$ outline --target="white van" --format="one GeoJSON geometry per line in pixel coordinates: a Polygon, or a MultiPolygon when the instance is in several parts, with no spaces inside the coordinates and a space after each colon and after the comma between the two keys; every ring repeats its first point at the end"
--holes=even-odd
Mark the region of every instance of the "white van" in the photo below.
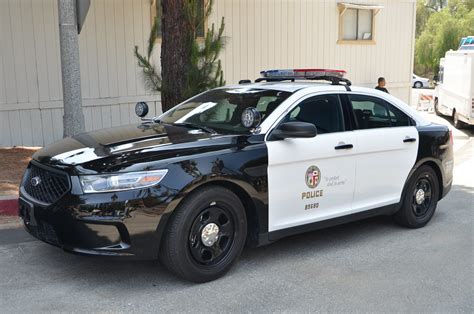
{"type": "Polygon", "coordinates": [[[434,109],[436,114],[449,116],[453,118],[454,126],[461,129],[465,124],[474,125],[474,50],[464,50],[462,51],[447,51],[445,58],[440,59],[440,64],[439,81],[434,94],[434,109]]]}

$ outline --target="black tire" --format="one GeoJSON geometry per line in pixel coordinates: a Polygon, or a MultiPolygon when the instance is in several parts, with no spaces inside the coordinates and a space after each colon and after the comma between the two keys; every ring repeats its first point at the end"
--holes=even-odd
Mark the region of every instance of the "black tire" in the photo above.
{"type": "Polygon", "coordinates": [[[440,193],[437,175],[435,171],[429,166],[423,165],[416,170],[409,181],[406,185],[402,202],[402,206],[398,212],[394,216],[395,221],[401,225],[410,228],[419,228],[425,226],[431,219],[435,212],[440,193]],[[420,189],[424,191],[417,193],[420,189]],[[417,196],[419,196],[418,201],[417,196]]]}
{"type": "Polygon", "coordinates": [[[415,88],[419,89],[423,87],[423,84],[421,82],[417,81],[416,81],[413,86],[415,88]]]}
{"type": "Polygon", "coordinates": [[[160,261],[175,275],[186,280],[199,283],[214,280],[224,275],[231,267],[240,255],[245,244],[247,231],[247,223],[245,210],[239,198],[229,190],[218,186],[209,186],[198,190],[187,197],[183,201],[170,217],[160,250],[160,261]],[[206,240],[213,239],[216,241],[211,245],[212,241],[205,244],[205,228],[211,231],[211,237],[206,240]],[[213,229],[213,224],[217,225],[217,229],[213,229]]]}
{"type": "Polygon", "coordinates": [[[452,116],[453,122],[453,126],[457,129],[462,129],[464,125],[463,126],[463,122],[459,120],[459,115],[454,108],[452,116]]]}
{"type": "Polygon", "coordinates": [[[438,107],[439,106],[439,102],[437,97],[436,99],[435,97],[433,107],[434,107],[434,111],[437,116],[441,116],[441,114],[438,107]]]}

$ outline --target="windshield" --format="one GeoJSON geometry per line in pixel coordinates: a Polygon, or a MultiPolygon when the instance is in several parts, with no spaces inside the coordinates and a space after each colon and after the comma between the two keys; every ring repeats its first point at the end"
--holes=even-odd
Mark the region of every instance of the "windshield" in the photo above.
{"type": "Polygon", "coordinates": [[[241,134],[249,133],[249,129],[244,127],[241,123],[241,116],[243,111],[249,107],[254,107],[259,111],[262,117],[262,121],[266,119],[270,113],[274,111],[281,103],[291,95],[291,93],[282,91],[244,88],[235,88],[233,89],[222,89],[212,90],[194,98],[168,111],[159,117],[160,122],[171,124],[188,125],[198,127],[205,129],[210,129],[222,134],[241,134]]]}

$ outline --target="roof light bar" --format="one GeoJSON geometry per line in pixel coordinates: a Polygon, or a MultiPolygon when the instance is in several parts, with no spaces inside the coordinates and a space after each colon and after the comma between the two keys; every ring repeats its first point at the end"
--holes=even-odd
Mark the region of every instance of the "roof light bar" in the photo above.
{"type": "Polygon", "coordinates": [[[323,76],[343,78],[347,72],[343,70],[323,69],[276,69],[274,70],[266,70],[260,72],[261,76],[267,78],[276,78],[280,77],[300,79],[309,79],[317,77],[325,77],[323,76]]]}

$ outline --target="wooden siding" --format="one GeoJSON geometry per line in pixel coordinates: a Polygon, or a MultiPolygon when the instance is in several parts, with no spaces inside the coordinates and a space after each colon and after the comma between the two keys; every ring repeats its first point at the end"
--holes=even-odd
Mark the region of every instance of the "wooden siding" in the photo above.
{"type": "MultiPolygon", "coordinates": [[[[63,112],[59,46],[59,36],[57,0],[0,0],[0,146],[24,145],[42,146],[62,138],[62,118],[63,112]]],[[[133,49],[136,44],[143,50],[150,30],[150,0],[93,0],[83,30],[79,37],[83,104],[87,130],[91,130],[138,122],[133,110],[136,101],[147,101],[150,106],[150,114],[161,113],[160,97],[146,91],[142,83],[141,73],[133,54],[133,49]]]]}
{"type": "Polygon", "coordinates": [[[375,4],[384,6],[375,18],[375,45],[351,44],[338,44],[339,11],[335,0],[301,0],[297,1],[285,0],[215,0],[215,7],[209,25],[213,24],[219,25],[221,17],[225,16],[227,42],[222,58],[224,72],[227,83],[235,83],[242,79],[253,79],[259,76],[259,71],[263,69],[284,68],[311,68],[315,67],[345,69],[353,83],[362,86],[374,87],[379,76],[385,77],[391,93],[405,101],[409,101],[411,82],[415,9],[416,4],[414,0],[352,0],[347,2],[362,4],[375,4]]]}
{"type": "MultiPolygon", "coordinates": [[[[373,87],[379,75],[387,78],[389,92],[406,101],[410,99],[413,56],[415,0],[351,0],[350,3],[377,4],[385,6],[376,17],[376,45],[357,45],[337,44],[339,20],[337,2],[333,0],[217,0],[207,26],[215,23],[218,27],[221,17],[225,17],[226,46],[221,56],[226,83],[233,84],[244,78],[254,79],[259,76],[259,70],[274,68],[309,67],[341,68],[348,71],[348,76],[355,84],[373,87]]],[[[0,146],[25,145],[43,146],[62,137],[62,101],[57,0],[0,0],[0,146]]],[[[147,101],[152,109],[149,115],[161,112],[160,97],[146,91],[143,85],[141,73],[133,54],[133,46],[138,45],[143,52],[150,29],[150,0],[93,0],[83,30],[79,37],[83,104],[87,130],[91,130],[137,122],[132,106],[138,101],[147,101]]],[[[153,58],[159,64],[159,45],[153,58]]]]}

